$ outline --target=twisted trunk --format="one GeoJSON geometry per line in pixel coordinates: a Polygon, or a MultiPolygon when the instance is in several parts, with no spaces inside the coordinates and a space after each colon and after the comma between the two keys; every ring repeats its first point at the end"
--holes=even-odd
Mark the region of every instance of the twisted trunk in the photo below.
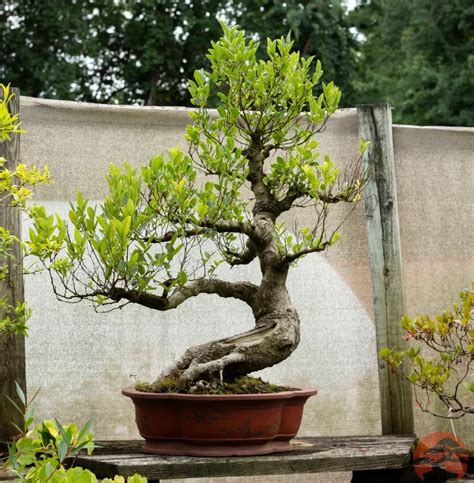
{"type": "Polygon", "coordinates": [[[166,369],[153,384],[159,385],[163,378],[170,376],[178,376],[182,387],[187,388],[199,380],[230,380],[274,365],[286,359],[297,348],[299,341],[299,317],[291,302],[286,286],[288,266],[281,263],[277,248],[273,239],[273,220],[268,216],[258,216],[255,224],[257,236],[262,242],[254,246],[259,259],[262,273],[262,280],[255,296],[246,302],[251,306],[255,319],[255,328],[240,334],[189,348],[179,360],[166,369]]]}
{"type": "Polygon", "coordinates": [[[267,282],[263,281],[258,293],[253,309],[256,321],[254,329],[230,337],[213,341],[189,348],[180,359],[164,371],[154,384],[159,384],[162,378],[172,375],[179,375],[180,382],[183,388],[189,387],[199,380],[205,380],[212,381],[213,379],[232,380],[240,376],[272,366],[286,359],[296,348],[299,342],[299,320],[297,312],[292,305],[285,285],[273,285],[270,280],[267,282]]]}

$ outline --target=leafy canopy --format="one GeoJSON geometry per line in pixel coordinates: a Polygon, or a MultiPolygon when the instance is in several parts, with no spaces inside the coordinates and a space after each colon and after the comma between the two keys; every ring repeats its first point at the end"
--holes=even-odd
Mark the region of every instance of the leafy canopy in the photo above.
{"type": "Polygon", "coordinates": [[[313,205],[319,214],[316,225],[289,232],[283,224],[276,223],[272,233],[277,243],[281,264],[289,264],[305,254],[322,250],[337,240],[337,232],[326,233],[324,219],[329,204],[341,201],[355,202],[359,199],[360,180],[344,177],[329,156],[320,157],[313,135],[323,128],[329,116],[337,109],[341,91],[332,83],[322,84],[322,94],[314,95],[322,74],[321,62],[317,61],[313,72],[313,58],[305,59],[292,50],[293,43],[289,37],[266,41],[267,60],[257,58],[258,42],[246,40],[244,31],[223,24],[224,36],[212,45],[208,55],[211,69],[196,71],[189,88],[196,110],[191,113],[193,124],[187,128],[188,153],[179,147],[157,156],[141,169],[111,166],[107,179],[110,193],[104,203],[94,206],[79,193],[68,215],[73,229],[57,215],[48,215],[42,207],[34,207],[31,212],[34,223],[28,244],[31,253],[40,257],[48,268],[60,276],[57,291],[64,298],[89,298],[100,304],[117,301],[126,292],[133,301],[139,301],[138,293],[161,291],[163,301],[185,288],[190,281],[212,276],[220,263],[236,264],[243,260],[248,242],[259,243],[254,231],[255,221],[261,213],[268,212],[274,222],[297,201],[302,206],[313,205]],[[218,105],[216,112],[207,110],[212,93],[217,93],[218,105]],[[189,255],[199,249],[197,258],[189,255]],[[244,196],[251,188],[253,196],[244,196]]]}

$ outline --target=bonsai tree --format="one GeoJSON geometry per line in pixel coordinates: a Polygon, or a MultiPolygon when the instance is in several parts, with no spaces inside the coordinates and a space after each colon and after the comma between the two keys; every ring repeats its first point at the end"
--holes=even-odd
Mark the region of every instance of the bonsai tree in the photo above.
{"type": "Polygon", "coordinates": [[[472,287],[461,292],[460,303],[454,305],[453,310],[445,312],[433,318],[426,315],[420,315],[413,319],[407,316],[402,319],[401,324],[406,334],[405,339],[414,342],[413,346],[403,351],[396,351],[391,348],[382,348],[380,355],[394,371],[398,372],[413,384],[417,404],[422,410],[438,417],[456,419],[469,414],[474,414],[474,381],[472,371],[474,360],[474,282],[472,287]],[[443,414],[430,408],[432,397],[437,398],[442,402],[448,413],[443,414]],[[401,371],[403,361],[407,364],[407,371],[401,371]]]}
{"type": "Polygon", "coordinates": [[[177,148],[156,156],[140,170],[111,166],[107,179],[110,192],[103,204],[93,206],[79,194],[68,215],[72,226],[58,216],[48,215],[42,207],[32,208],[34,226],[30,233],[29,248],[50,270],[56,296],[65,301],[91,300],[98,310],[135,303],[160,312],[175,309],[192,297],[212,294],[241,301],[251,308],[256,326],[249,331],[189,348],[178,360],[163,371],[151,387],[155,390],[162,390],[165,382],[174,381],[178,390],[189,390],[198,381],[228,381],[282,362],[297,348],[300,335],[299,318],[286,287],[288,270],[304,256],[325,250],[339,239],[338,229],[330,229],[327,217],[331,207],[340,202],[357,203],[364,180],[359,158],[342,172],[327,155],[321,156],[314,135],[323,130],[330,115],[336,111],[341,93],[333,83],[322,84],[321,92],[316,94],[322,71],[320,62],[293,52],[290,37],[266,41],[267,60],[257,60],[258,42],[246,40],[244,31],[222,25],[224,35],[209,51],[210,70],[197,70],[189,88],[196,111],[191,112],[192,124],[186,130],[187,150],[177,148]],[[221,263],[232,266],[257,263],[261,272],[260,284],[227,281],[217,276],[221,263]],[[313,226],[288,228],[279,219],[287,210],[313,209],[313,226]],[[208,109],[211,97],[217,104],[216,112],[208,109]]]}

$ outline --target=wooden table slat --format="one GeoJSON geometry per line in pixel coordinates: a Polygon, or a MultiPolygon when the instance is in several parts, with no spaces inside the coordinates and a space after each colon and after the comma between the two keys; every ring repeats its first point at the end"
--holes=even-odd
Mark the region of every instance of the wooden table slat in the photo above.
{"type": "Polygon", "coordinates": [[[76,464],[95,472],[100,478],[118,474],[128,476],[138,473],[152,480],[187,478],[285,474],[388,469],[399,469],[409,467],[410,461],[411,449],[415,441],[415,435],[389,436],[342,437],[326,438],[296,438],[292,444],[294,451],[261,456],[233,457],[214,458],[147,455],[141,452],[142,441],[103,441],[97,443],[101,446],[92,456],[81,455],[76,459],[76,464]]]}

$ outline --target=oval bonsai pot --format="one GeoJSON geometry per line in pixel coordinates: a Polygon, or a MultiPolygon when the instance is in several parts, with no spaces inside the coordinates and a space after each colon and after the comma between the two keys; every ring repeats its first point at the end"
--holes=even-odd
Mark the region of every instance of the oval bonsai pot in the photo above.
{"type": "Polygon", "coordinates": [[[310,396],[317,394],[315,390],[299,390],[259,394],[199,395],[171,393],[151,393],[138,391],[132,388],[125,388],[121,392],[132,399],[135,406],[136,422],[141,436],[145,439],[144,452],[165,455],[210,456],[235,456],[256,455],[287,451],[291,449],[289,441],[296,435],[301,423],[304,403],[310,396]]]}

